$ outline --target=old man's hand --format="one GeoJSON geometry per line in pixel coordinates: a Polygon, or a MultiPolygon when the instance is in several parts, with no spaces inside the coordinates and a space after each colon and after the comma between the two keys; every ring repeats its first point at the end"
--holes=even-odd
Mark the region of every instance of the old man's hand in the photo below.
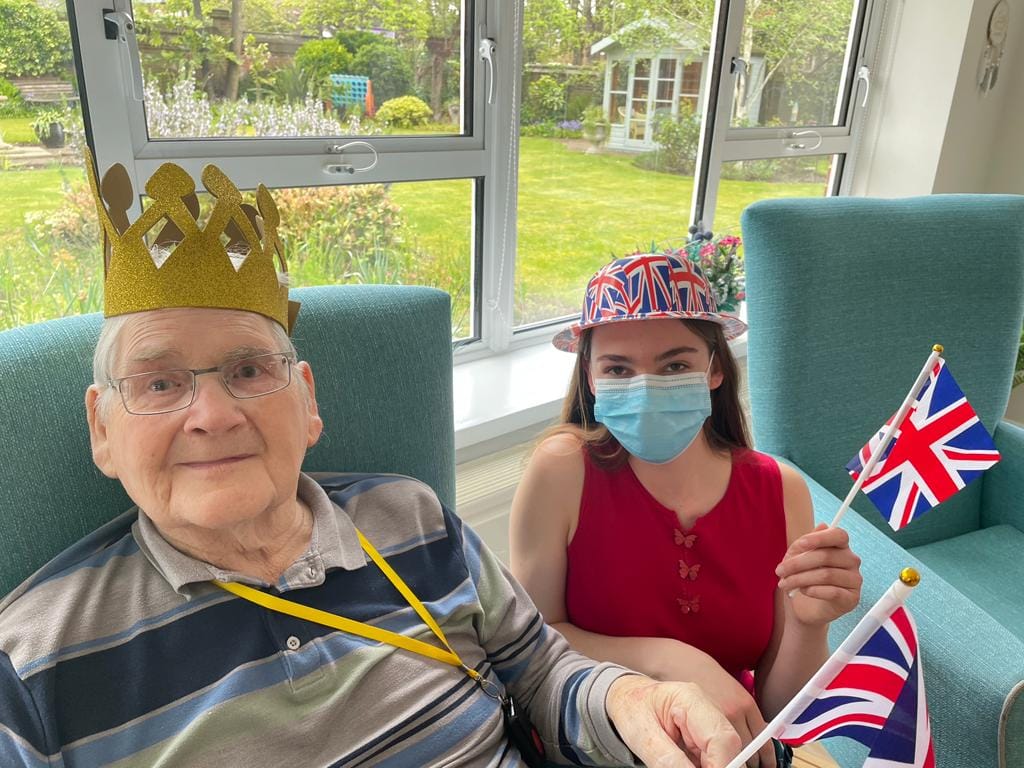
{"type": "Polygon", "coordinates": [[[606,700],[606,709],[611,720],[623,741],[648,768],[724,768],[741,749],[740,737],[727,720],[695,684],[676,682],[658,682],[640,675],[626,675],[615,681],[610,688],[606,700]]]}

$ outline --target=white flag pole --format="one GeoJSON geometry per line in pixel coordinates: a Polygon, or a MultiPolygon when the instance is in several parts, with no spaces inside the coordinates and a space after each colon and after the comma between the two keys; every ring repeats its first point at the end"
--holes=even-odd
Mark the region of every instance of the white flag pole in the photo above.
{"type": "Polygon", "coordinates": [[[875,466],[889,444],[897,428],[915,400],[936,362],[943,352],[943,346],[936,344],[908,394],[890,424],[886,428],[881,439],[847,495],[829,527],[837,526],[858,492],[874,470],[875,466]]]}
{"type": "Polygon", "coordinates": [[[790,720],[804,710],[827,686],[844,666],[856,655],[867,640],[888,618],[895,609],[904,602],[911,591],[920,582],[920,576],[915,569],[908,567],[902,570],[899,577],[862,618],[849,635],[781,712],[730,762],[726,768],[742,768],[748,759],[754,755],[765,742],[781,733],[790,720]]]}

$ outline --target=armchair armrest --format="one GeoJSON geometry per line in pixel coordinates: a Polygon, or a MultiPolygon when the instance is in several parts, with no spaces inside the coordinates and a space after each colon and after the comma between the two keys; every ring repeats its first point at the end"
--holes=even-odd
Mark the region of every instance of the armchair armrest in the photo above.
{"type": "MultiPolygon", "coordinates": [[[[907,602],[918,626],[937,767],[946,768],[965,766],[1024,766],[1024,643],[964,596],[941,577],[858,514],[845,515],[841,524],[850,535],[851,547],[861,559],[864,582],[861,604],[855,612],[833,623],[830,633],[830,645],[834,648],[847,635],[869,606],[888,588],[902,567],[911,566],[921,573],[922,581],[907,602]]],[[[814,504],[816,520],[829,523],[842,502],[804,473],[814,504]]],[[[841,766],[861,766],[867,750],[850,740],[836,738],[826,744],[841,766]]],[[[1021,440],[1018,458],[1024,468],[1024,430],[1016,429],[1012,439],[1021,440]]]]}
{"type": "Polygon", "coordinates": [[[1024,429],[1008,421],[1000,421],[994,433],[994,439],[1002,459],[982,476],[981,523],[983,527],[1001,524],[1009,524],[1024,532],[1024,429]]]}

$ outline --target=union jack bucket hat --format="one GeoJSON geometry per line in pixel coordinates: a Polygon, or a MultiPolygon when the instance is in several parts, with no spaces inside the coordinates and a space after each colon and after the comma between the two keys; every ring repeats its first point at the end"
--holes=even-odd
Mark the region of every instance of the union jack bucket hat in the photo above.
{"type": "Polygon", "coordinates": [[[746,331],[747,325],[737,317],[719,312],[713,292],[705,275],[684,253],[642,253],[614,260],[597,271],[587,285],[581,316],[578,322],[556,334],[552,342],[557,349],[575,353],[580,333],[585,329],[614,322],[670,318],[708,320],[721,325],[726,339],[733,339],[746,331]]]}

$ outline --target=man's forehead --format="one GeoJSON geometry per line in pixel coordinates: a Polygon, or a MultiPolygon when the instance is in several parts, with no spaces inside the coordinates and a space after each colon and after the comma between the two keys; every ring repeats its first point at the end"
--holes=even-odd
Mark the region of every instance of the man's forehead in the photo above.
{"type": "Polygon", "coordinates": [[[274,341],[270,319],[247,311],[195,308],[174,308],[141,312],[126,317],[125,326],[120,335],[120,358],[127,360],[143,360],[195,355],[212,356],[231,354],[240,350],[271,351],[274,341]]]}

